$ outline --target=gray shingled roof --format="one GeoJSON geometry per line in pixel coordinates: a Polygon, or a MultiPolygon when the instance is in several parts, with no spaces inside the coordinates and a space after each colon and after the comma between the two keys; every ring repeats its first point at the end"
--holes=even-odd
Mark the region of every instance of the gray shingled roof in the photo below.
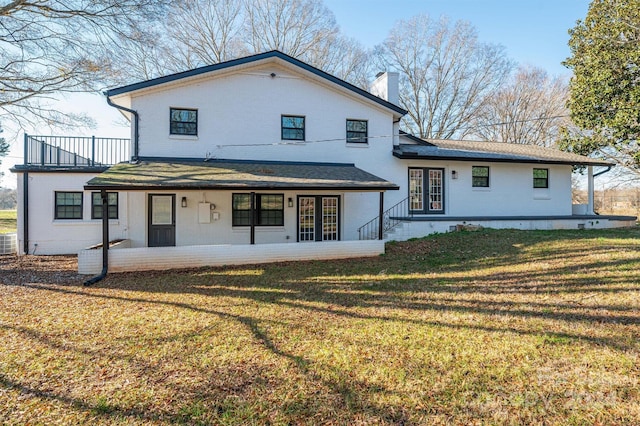
{"type": "Polygon", "coordinates": [[[137,163],[122,163],[114,166],[92,179],[85,185],[85,189],[128,190],[199,189],[240,190],[286,189],[307,190],[345,190],[368,191],[393,190],[399,189],[397,185],[357,168],[352,164],[329,163],[275,162],[264,162],[233,160],[185,160],[175,159],[170,161],[154,160],[144,160],[137,163]]]}
{"type": "Polygon", "coordinates": [[[595,159],[555,149],[536,146],[532,145],[491,142],[444,140],[435,140],[422,140],[423,144],[401,144],[394,148],[394,156],[401,158],[442,159],[465,161],[483,161],[529,163],[578,165],[609,166],[613,164],[600,159],[595,159]]]}
{"type": "Polygon", "coordinates": [[[372,94],[362,89],[295,58],[276,50],[272,51],[266,52],[197,68],[179,73],[164,76],[108,90],[104,92],[107,97],[115,96],[184,79],[255,62],[261,61],[266,59],[275,58],[286,62],[305,70],[377,103],[398,113],[403,116],[408,112],[399,106],[391,103],[372,94]]]}

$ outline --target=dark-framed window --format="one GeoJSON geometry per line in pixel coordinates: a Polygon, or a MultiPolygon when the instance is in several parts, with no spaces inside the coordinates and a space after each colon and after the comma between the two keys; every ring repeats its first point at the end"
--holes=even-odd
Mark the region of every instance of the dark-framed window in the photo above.
{"type": "Polygon", "coordinates": [[[346,141],[349,143],[368,143],[368,122],[365,120],[354,120],[348,119],[346,122],[346,141]]]}
{"type": "Polygon", "coordinates": [[[198,112],[196,109],[192,109],[170,108],[170,134],[175,135],[197,135],[197,118],[198,112]]]}
{"type": "Polygon", "coordinates": [[[533,168],[533,188],[549,188],[549,169],[533,168]]]}
{"type": "Polygon", "coordinates": [[[55,206],[54,219],[82,219],[83,205],[83,192],[71,192],[55,191],[55,206]]]}
{"type": "Polygon", "coordinates": [[[281,115],[281,140],[305,140],[305,117],[301,116],[297,116],[281,115]]]}
{"type": "MultiPolygon", "coordinates": [[[[255,194],[254,207],[254,225],[259,226],[284,226],[284,194],[255,194]]],[[[232,196],[232,226],[250,226],[251,222],[251,194],[247,193],[234,193],[232,196]]]]}
{"type": "MultiPolygon", "coordinates": [[[[118,219],[118,192],[107,192],[108,208],[108,219],[118,219]]],[[[92,202],[91,219],[102,219],[102,201],[100,192],[92,192],[92,202]]]]}
{"type": "Polygon", "coordinates": [[[489,187],[489,166],[472,166],[472,187],[489,187]]]}

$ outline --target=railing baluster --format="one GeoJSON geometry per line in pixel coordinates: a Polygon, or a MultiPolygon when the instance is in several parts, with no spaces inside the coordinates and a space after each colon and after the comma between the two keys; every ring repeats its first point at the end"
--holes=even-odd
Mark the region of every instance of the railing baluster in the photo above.
{"type": "Polygon", "coordinates": [[[114,138],[78,137],[38,136],[32,136],[25,133],[24,138],[24,164],[38,164],[42,166],[52,165],[79,166],[110,166],[129,159],[130,140],[123,138],[114,138]]]}

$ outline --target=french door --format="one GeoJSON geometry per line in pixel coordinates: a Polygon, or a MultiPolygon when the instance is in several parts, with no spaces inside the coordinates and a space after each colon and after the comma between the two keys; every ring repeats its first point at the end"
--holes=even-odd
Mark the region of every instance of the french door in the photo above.
{"type": "Polygon", "coordinates": [[[438,168],[409,168],[409,210],[414,213],[439,214],[444,213],[444,169],[438,168]]]}
{"type": "Polygon", "coordinates": [[[298,242],[311,241],[334,241],[339,240],[339,196],[300,196],[298,199],[298,242]]]}

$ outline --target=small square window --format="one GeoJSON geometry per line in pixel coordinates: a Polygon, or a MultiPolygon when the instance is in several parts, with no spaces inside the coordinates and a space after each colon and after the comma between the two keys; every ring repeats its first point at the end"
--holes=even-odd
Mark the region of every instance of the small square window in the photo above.
{"type": "Polygon", "coordinates": [[[175,135],[197,135],[197,110],[193,109],[186,109],[170,108],[170,134],[175,135]]]}
{"type": "Polygon", "coordinates": [[[533,168],[533,188],[548,188],[549,184],[548,169],[541,169],[533,168]]]}
{"type": "Polygon", "coordinates": [[[346,141],[349,143],[368,143],[368,122],[365,120],[346,120],[346,141]]]}
{"type": "MultiPolygon", "coordinates": [[[[109,219],[118,219],[118,192],[107,192],[108,204],[108,215],[109,219]]],[[[100,192],[92,192],[92,219],[102,219],[102,201],[101,197],[100,192]]]]}
{"type": "Polygon", "coordinates": [[[485,166],[472,166],[472,187],[489,187],[489,167],[485,166]]]}
{"type": "Polygon", "coordinates": [[[61,192],[55,191],[55,206],[54,219],[82,219],[83,201],[83,192],[61,192]]]}
{"type": "Polygon", "coordinates": [[[305,140],[305,117],[299,116],[287,116],[283,115],[281,118],[281,140],[305,140]]]}

